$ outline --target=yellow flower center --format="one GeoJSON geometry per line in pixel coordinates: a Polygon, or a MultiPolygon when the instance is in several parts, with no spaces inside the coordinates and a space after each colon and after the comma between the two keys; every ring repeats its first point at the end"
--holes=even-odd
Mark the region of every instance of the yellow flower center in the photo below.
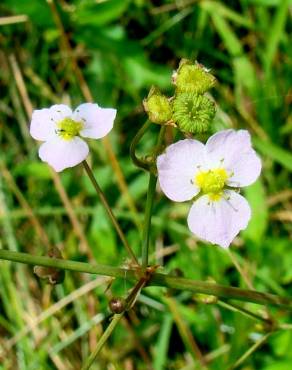
{"type": "Polygon", "coordinates": [[[228,175],[225,169],[221,168],[205,171],[201,171],[197,174],[195,178],[195,182],[199,187],[204,194],[207,194],[212,201],[216,201],[220,200],[223,194],[223,189],[229,176],[228,175]]]}
{"type": "Polygon", "coordinates": [[[57,132],[60,137],[65,140],[70,140],[74,138],[75,136],[79,135],[80,131],[83,129],[84,125],[82,122],[78,122],[73,120],[70,118],[64,118],[64,119],[56,124],[58,128],[57,132]]]}

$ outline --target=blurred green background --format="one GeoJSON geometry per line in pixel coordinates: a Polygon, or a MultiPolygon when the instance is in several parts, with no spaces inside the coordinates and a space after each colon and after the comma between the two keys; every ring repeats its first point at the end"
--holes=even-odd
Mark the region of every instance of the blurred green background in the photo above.
{"type": "MultiPolygon", "coordinates": [[[[179,267],[186,277],[204,280],[211,278],[222,284],[256,289],[282,295],[292,295],[292,201],[291,178],[292,163],[291,144],[292,121],[291,108],[292,95],[291,0],[198,1],[186,0],[175,1],[119,0],[97,1],[1,0],[0,8],[0,248],[41,255],[49,242],[61,248],[64,258],[117,265],[127,264],[127,257],[81,166],[68,170],[57,176],[37,157],[37,145],[29,135],[28,128],[32,110],[63,102],[74,107],[91,98],[102,106],[118,108],[116,124],[107,141],[90,141],[91,152],[90,163],[134,250],[139,254],[148,175],[133,166],[129,157],[129,144],[146,117],[141,104],[151,85],[156,84],[166,93],[172,94],[171,75],[181,58],[197,60],[212,70],[219,82],[212,93],[218,105],[213,131],[230,127],[247,129],[252,133],[254,144],[263,161],[263,172],[260,180],[244,191],[253,209],[253,217],[248,227],[234,242],[231,254],[217,247],[198,242],[187,229],[186,217],[190,204],[173,204],[158,190],[155,200],[150,262],[164,265],[166,272],[179,267]]],[[[68,272],[64,283],[53,287],[37,279],[30,267],[0,261],[0,368],[25,370],[58,369],[62,370],[79,369],[109,321],[108,301],[112,295],[126,295],[131,285],[124,279],[110,283],[108,279],[68,272]]],[[[264,335],[257,322],[218,304],[205,305],[189,292],[167,292],[161,288],[146,288],[135,307],[123,320],[101,353],[93,369],[127,369],[202,369],[199,358],[207,360],[207,369],[226,370],[264,335]]],[[[288,370],[292,368],[292,331],[284,331],[274,334],[238,368],[245,369],[288,370]]],[[[156,141],[159,128],[154,125],[139,145],[139,153],[143,155],[150,153],[156,141]]],[[[271,308],[270,313],[280,321],[289,323],[288,312],[271,308]]],[[[261,312],[262,307],[245,304],[255,312],[261,312]]],[[[168,131],[168,141],[176,133],[168,131]]]]}

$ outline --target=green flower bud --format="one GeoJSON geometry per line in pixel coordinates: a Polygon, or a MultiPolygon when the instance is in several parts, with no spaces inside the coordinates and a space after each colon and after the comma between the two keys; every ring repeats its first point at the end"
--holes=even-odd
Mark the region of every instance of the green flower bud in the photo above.
{"type": "Polygon", "coordinates": [[[152,87],[146,99],[144,99],[143,104],[144,108],[148,115],[150,121],[154,123],[160,124],[164,124],[168,123],[171,119],[172,115],[172,107],[169,99],[164,95],[156,88],[152,87]]]}
{"type": "Polygon", "coordinates": [[[173,103],[173,120],[177,125],[181,131],[191,133],[201,133],[206,132],[209,128],[210,124],[214,117],[215,113],[215,105],[213,101],[206,97],[206,96],[194,93],[182,93],[175,96],[173,103]]]}
{"type": "Polygon", "coordinates": [[[214,76],[202,65],[196,62],[194,63],[186,59],[182,59],[179,66],[178,70],[172,75],[173,82],[176,86],[177,92],[181,93],[186,92],[194,92],[200,94],[202,94],[215,85],[216,80],[214,76]]]}

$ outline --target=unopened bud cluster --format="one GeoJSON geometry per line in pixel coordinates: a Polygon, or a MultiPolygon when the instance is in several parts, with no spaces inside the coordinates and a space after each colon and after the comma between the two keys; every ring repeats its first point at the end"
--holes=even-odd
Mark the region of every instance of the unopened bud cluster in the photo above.
{"type": "Polygon", "coordinates": [[[173,73],[172,77],[172,81],[175,87],[175,93],[173,97],[169,98],[164,95],[157,88],[152,87],[147,98],[143,102],[144,108],[150,120],[155,123],[163,125],[170,125],[178,127],[182,131],[188,133],[202,133],[208,131],[210,125],[215,115],[215,104],[205,93],[215,85],[216,79],[203,65],[183,59],[180,63],[178,70],[173,73]]]}

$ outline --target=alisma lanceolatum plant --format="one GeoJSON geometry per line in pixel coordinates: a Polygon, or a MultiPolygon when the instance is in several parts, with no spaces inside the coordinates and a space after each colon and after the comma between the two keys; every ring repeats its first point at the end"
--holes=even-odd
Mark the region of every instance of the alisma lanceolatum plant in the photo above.
{"type": "MultiPolygon", "coordinates": [[[[152,87],[143,104],[148,120],[139,130],[131,145],[130,154],[134,164],[149,172],[149,183],[145,208],[145,219],[142,239],[141,256],[136,255],[129,244],[123,231],[120,226],[86,160],[90,150],[83,138],[100,139],[107,135],[113,128],[117,110],[113,108],[101,108],[98,104],[84,103],[80,105],[73,111],[68,106],[60,104],[34,111],[31,119],[30,132],[33,138],[43,142],[39,148],[39,157],[57,172],[82,164],[131,259],[129,266],[125,268],[89,264],[63,260],[59,252],[48,251],[47,256],[33,256],[22,253],[0,251],[0,258],[35,265],[35,271],[38,276],[47,278],[50,283],[62,283],[63,277],[59,279],[58,270],[68,270],[99,274],[132,280],[135,284],[127,297],[116,297],[109,303],[115,317],[99,341],[95,350],[82,369],[90,367],[102,346],[126,310],[133,308],[140,291],[147,285],[157,285],[207,294],[220,298],[235,299],[262,304],[271,304],[291,308],[291,299],[254,291],[222,286],[208,282],[200,282],[157,272],[164,267],[149,265],[148,261],[153,203],[158,179],[161,190],[169,199],[175,202],[189,201],[191,205],[187,220],[191,235],[201,240],[227,249],[238,233],[246,228],[252,215],[248,202],[240,193],[240,189],[253,183],[259,176],[262,168],[261,161],[252,147],[249,131],[228,129],[214,133],[213,123],[217,106],[208,91],[216,84],[216,80],[209,70],[197,62],[182,60],[177,70],[172,75],[173,96],[166,96],[156,87],[152,87]],[[161,127],[157,143],[153,151],[140,158],[136,154],[136,147],[152,123],[161,127]],[[165,147],[165,130],[174,130],[178,132],[175,142],[165,147]],[[203,133],[206,143],[199,140],[203,133]]],[[[266,323],[266,330],[273,330],[280,327],[270,318],[259,317],[266,323]]],[[[244,314],[256,315],[244,309],[244,314]]]]}

